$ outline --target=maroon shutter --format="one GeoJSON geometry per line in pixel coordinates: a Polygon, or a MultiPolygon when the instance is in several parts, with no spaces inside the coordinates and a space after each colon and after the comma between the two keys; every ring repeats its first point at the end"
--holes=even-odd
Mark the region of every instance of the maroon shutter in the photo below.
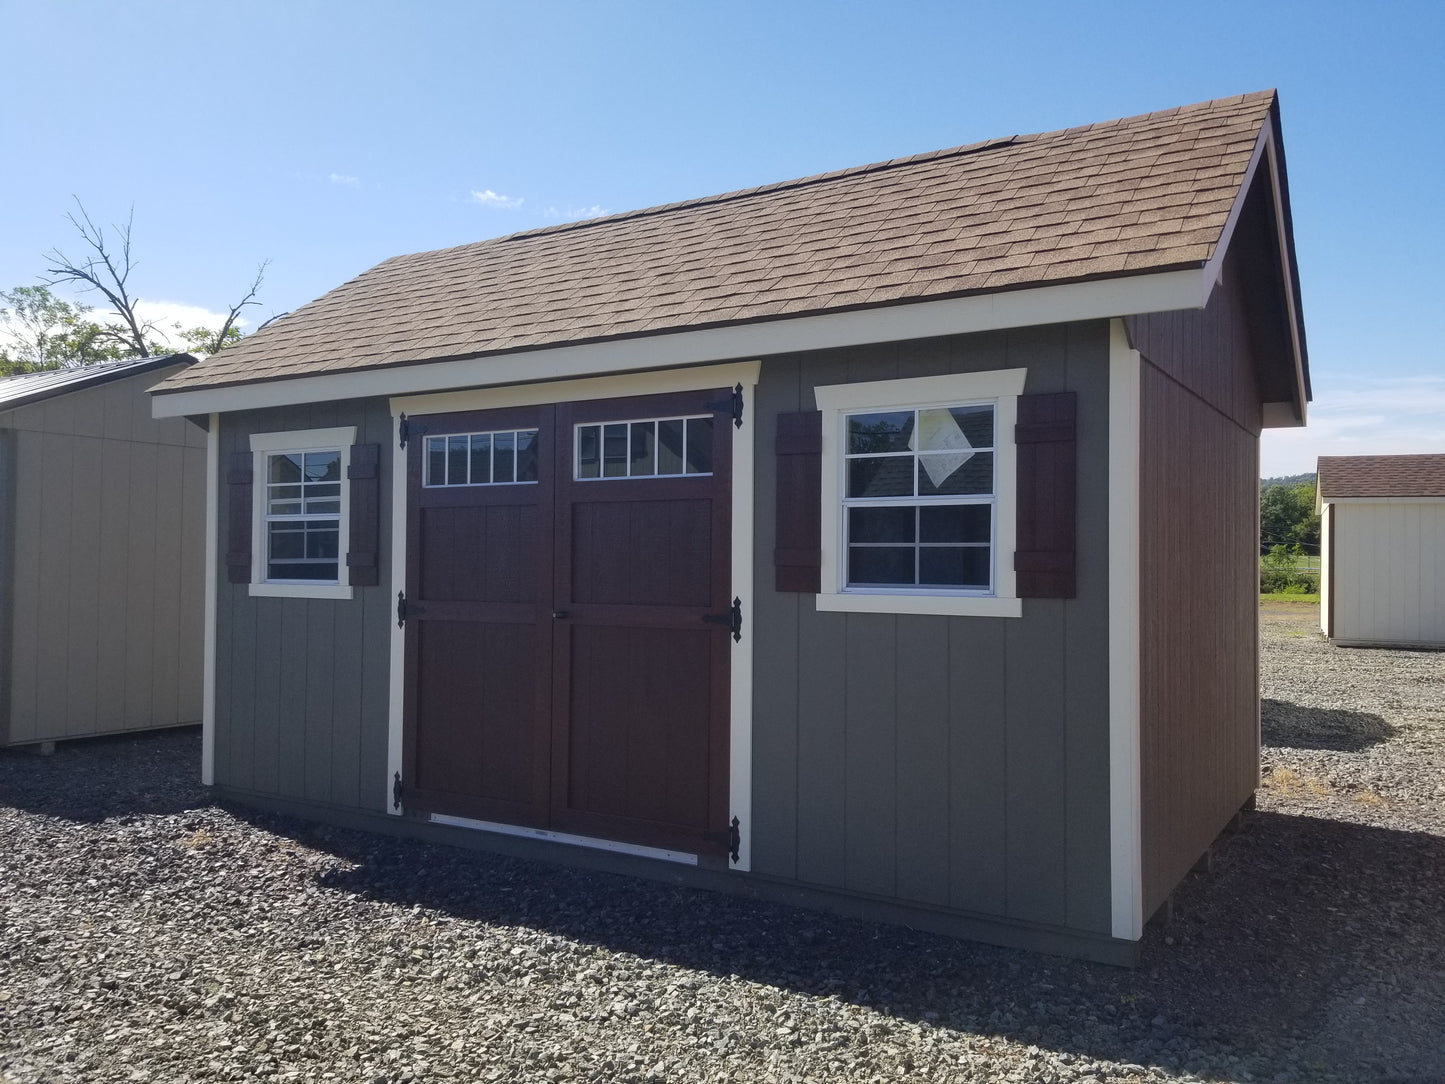
{"type": "Polygon", "coordinates": [[[253,459],[250,452],[236,452],[229,455],[227,474],[228,494],[228,546],[226,555],[227,577],[229,583],[250,583],[252,571],[252,517],[253,459]]]}
{"type": "Polygon", "coordinates": [[[376,444],[358,444],[351,447],[348,471],[349,487],[349,549],[346,558],[350,585],[373,586],[379,584],[380,480],[380,446],[376,444]]]}
{"type": "Polygon", "coordinates": [[[1017,448],[1017,544],[1014,561],[1018,597],[1028,598],[1073,598],[1076,594],[1075,557],[1076,517],[1076,395],[1072,392],[1026,395],[1019,397],[1015,440],[1017,448]]]}
{"type": "Polygon", "coordinates": [[[777,465],[775,558],[775,587],[780,592],[818,592],[821,587],[821,413],[816,411],[780,414],[777,419],[776,457],[777,465]]]}

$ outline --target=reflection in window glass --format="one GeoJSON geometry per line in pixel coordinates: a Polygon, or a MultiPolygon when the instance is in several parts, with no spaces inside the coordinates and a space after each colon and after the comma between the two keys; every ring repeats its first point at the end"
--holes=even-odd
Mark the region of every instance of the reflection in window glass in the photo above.
{"type": "Polygon", "coordinates": [[[538,429],[526,429],[427,437],[424,463],[425,469],[424,485],[428,487],[495,485],[523,483],[534,483],[537,479],[538,429]]]}
{"type": "Polygon", "coordinates": [[[995,475],[994,437],[995,411],[992,402],[900,410],[861,412],[845,415],[844,490],[847,586],[858,588],[911,587],[980,592],[992,591],[995,475]]]}
{"type": "Polygon", "coordinates": [[[575,479],[582,480],[605,478],[653,478],[711,474],[713,458],[713,417],[708,415],[696,417],[653,419],[580,425],[575,428],[575,479]]]}

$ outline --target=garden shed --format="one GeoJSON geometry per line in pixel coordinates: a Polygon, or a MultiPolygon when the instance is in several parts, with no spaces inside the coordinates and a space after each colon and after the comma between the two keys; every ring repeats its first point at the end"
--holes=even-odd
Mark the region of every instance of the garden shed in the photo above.
{"type": "Polygon", "coordinates": [[[183,354],[38,372],[0,379],[0,746],[52,743],[56,740],[196,723],[202,718],[203,567],[206,433],[185,418],[154,418],[147,390],[156,382],[183,370],[196,359],[183,354]]]}
{"type": "Polygon", "coordinates": [[[209,415],[206,738],[202,778],[229,797],[267,808],[843,911],[984,939],[1117,960],[1132,959],[1145,922],[1255,790],[1257,779],[1257,443],[1262,426],[1301,426],[1310,394],[1276,96],[1266,91],[1075,129],[1002,139],[389,260],[158,387],[157,416],[209,415]]]}
{"type": "Polygon", "coordinates": [[[1317,468],[1318,504],[1321,517],[1321,628],[1330,641],[1345,646],[1406,646],[1445,647],[1445,454],[1321,456],[1317,468]]]}

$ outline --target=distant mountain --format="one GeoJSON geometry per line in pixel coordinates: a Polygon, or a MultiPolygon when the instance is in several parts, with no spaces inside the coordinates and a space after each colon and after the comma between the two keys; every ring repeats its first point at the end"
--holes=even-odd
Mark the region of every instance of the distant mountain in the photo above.
{"type": "Polygon", "coordinates": [[[1317,475],[1313,472],[1294,475],[1271,477],[1261,479],[1261,490],[1278,485],[1293,485],[1303,482],[1315,482],[1317,475]]]}

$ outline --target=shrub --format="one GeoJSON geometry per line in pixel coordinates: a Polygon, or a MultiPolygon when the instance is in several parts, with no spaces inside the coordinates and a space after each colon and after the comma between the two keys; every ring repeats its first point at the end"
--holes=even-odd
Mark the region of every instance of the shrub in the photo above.
{"type": "Polygon", "coordinates": [[[1260,593],[1314,594],[1319,590],[1319,579],[1316,575],[1299,571],[1295,566],[1301,550],[1298,546],[1274,545],[1266,556],[1261,559],[1260,593]]]}

